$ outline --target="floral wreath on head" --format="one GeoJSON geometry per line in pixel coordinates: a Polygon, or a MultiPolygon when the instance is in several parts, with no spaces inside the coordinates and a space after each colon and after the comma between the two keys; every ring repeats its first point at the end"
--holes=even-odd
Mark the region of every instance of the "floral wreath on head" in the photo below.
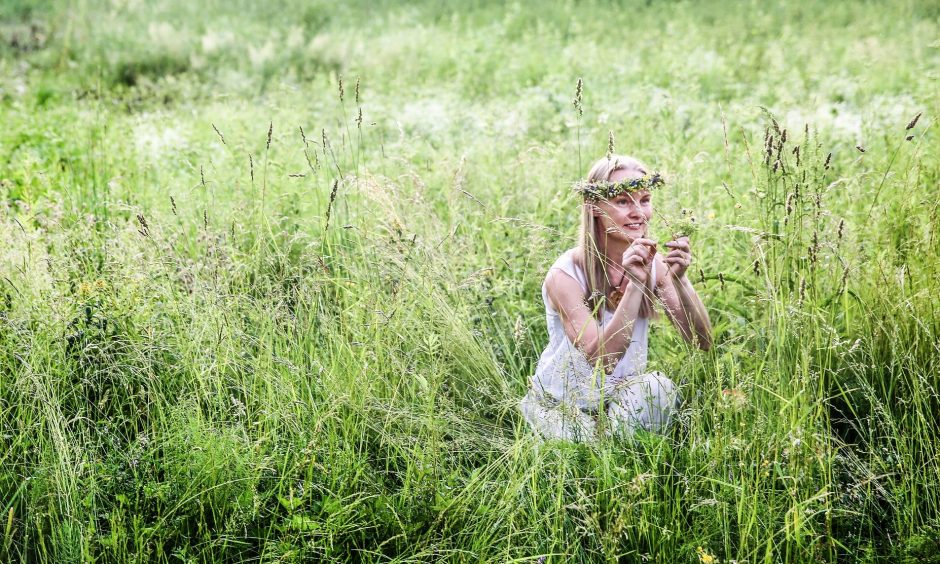
{"type": "Polygon", "coordinates": [[[618,182],[602,181],[589,181],[583,180],[576,182],[573,186],[573,190],[582,196],[587,200],[594,201],[602,199],[610,199],[622,193],[632,193],[643,190],[652,190],[662,186],[666,183],[660,173],[654,172],[639,178],[627,179],[618,182]]]}

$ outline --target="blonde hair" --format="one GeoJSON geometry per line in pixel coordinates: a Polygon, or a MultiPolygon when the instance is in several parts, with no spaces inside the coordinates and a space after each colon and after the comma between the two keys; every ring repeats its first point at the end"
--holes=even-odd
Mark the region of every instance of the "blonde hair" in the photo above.
{"type": "MultiPolygon", "coordinates": [[[[607,275],[606,260],[598,242],[598,227],[600,223],[594,214],[594,205],[586,200],[582,205],[582,216],[578,247],[574,258],[585,274],[587,286],[585,299],[594,316],[601,321],[607,300],[607,290],[612,284],[607,275]]],[[[612,155],[597,160],[590,169],[587,179],[589,182],[608,181],[614,171],[623,170],[645,175],[649,173],[649,168],[636,158],[622,155],[612,155]]],[[[653,293],[652,280],[648,278],[644,298],[641,302],[639,313],[640,318],[653,318],[654,314],[652,299],[653,293]]]]}

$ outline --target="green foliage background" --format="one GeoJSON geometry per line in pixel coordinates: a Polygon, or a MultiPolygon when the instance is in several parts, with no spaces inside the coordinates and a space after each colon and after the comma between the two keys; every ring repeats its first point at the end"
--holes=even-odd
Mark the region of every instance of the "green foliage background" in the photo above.
{"type": "Polygon", "coordinates": [[[4,561],[598,561],[936,561],[940,548],[938,226],[940,9],[935,2],[598,2],[514,3],[76,0],[8,0],[0,6],[0,552],[4,561]],[[667,216],[692,208],[699,220],[691,278],[711,313],[716,345],[707,353],[689,349],[663,321],[651,330],[651,364],[682,384],[685,407],[669,434],[581,445],[538,442],[515,411],[547,338],[540,287],[548,265],[577,238],[578,203],[568,188],[606,148],[611,131],[618,151],[642,158],[670,178],[654,203],[667,216]],[[583,116],[572,105],[577,78],[584,78],[583,116]]]}

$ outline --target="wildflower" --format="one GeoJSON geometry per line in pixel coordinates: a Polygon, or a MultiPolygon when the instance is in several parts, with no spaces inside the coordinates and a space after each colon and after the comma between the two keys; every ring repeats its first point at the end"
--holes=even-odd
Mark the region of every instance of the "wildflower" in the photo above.
{"type": "Polygon", "coordinates": [[[673,232],[673,239],[677,239],[681,237],[690,237],[697,231],[698,225],[692,210],[688,209],[682,209],[679,217],[670,221],[665,218],[663,218],[668,227],[671,227],[673,232]]]}
{"type": "Polygon", "coordinates": [[[732,388],[727,388],[722,390],[722,404],[726,407],[738,410],[745,408],[748,404],[748,400],[746,395],[743,391],[732,388]]]}
{"type": "Polygon", "coordinates": [[[696,553],[698,554],[700,562],[704,564],[715,564],[719,562],[719,559],[700,546],[696,548],[696,553]]]}
{"type": "Polygon", "coordinates": [[[651,477],[652,479],[652,475],[647,473],[641,473],[634,477],[631,481],[628,487],[629,491],[635,496],[639,496],[644,490],[646,484],[651,477]]]}
{"type": "Polygon", "coordinates": [[[86,282],[82,282],[78,288],[78,292],[80,296],[90,296],[94,294],[94,286],[90,283],[86,282]]]}

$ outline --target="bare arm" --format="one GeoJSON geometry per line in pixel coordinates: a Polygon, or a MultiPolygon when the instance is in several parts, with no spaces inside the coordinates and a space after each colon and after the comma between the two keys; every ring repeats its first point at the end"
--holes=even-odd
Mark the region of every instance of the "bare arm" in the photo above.
{"type": "Polygon", "coordinates": [[[583,291],[579,283],[566,273],[560,270],[552,270],[546,282],[546,289],[551,302],[561,317],[566,334],[573,344],[584,353],[589,363],[594,365],[601,359],[605,371],[610,373],[629,347],[635,322],[637,318],[642,297],[642,289],[631,282],[627,287],[626,292],[614,312],[612,320],[602,329],[583,299],[583,291]]]}
{"type": "Polygon", "coordinates": [[[661,257],[656,256],[657,270],[664,274],[658,279],[657,290],[667,315],[686,342],[694,344],[703,350],[709,350],[712,344],[710,320],[707,311],[692,285],[684,273],[678,278],[674,276],[661,257]]]}

